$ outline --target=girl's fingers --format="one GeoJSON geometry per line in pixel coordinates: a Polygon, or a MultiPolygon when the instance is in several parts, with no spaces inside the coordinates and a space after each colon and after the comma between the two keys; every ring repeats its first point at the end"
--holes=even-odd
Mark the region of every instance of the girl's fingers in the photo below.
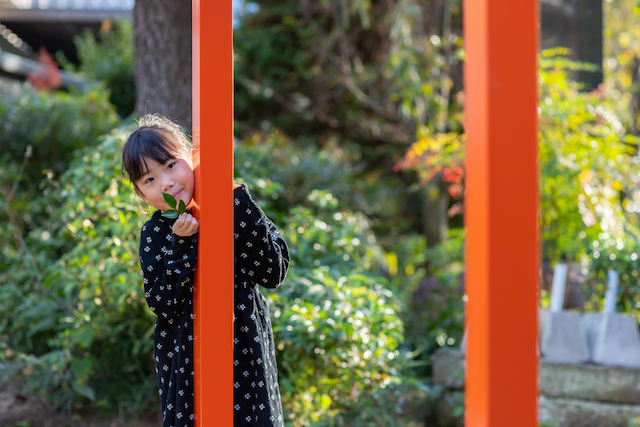
{"type": "Polygon", "coordinates": [[[180,222],[180,226],[183,227],[188,226],[188,225],[190,221],[193,217],[189,214],[187,213],[183,213],[178,217],[178,221],[175,222],[181,221],[180,222]]]}
{"type": "Polygon", "coordinates": [[[191,221],[191,222],[189,225],[189,231],[190,235],[195,233],[198,229],[198,221],[194,218],[192,216],[191,221]]]}
{"type": "Polygon", "coordinates": [[[186,233],[189,236],[193,235],[195,233],[195,229],[194,229],[193,225],[190,225],[186,233]]]}
{"type": "Polygon", "coordinates": [[[184,214],[181,214],[176,220],[172,228],[175,234],[182,235],[181,231],[184,227],[185,223],[185,218],[184,214]]]}
{"type": "Polygon", "coordinates": [[[197,231],[198,227],[198,222],[193,216],[189,215],[185,220],[185,223],[183,228],[185,232],[185,235],[189,236],[194,234],[197,231]]]}
{"type": "Polygon", "coordinates": [[[198,229],[198,221],[191,215],[187,213],[182,213],[184,214],[180,215],[174,224],[173,229],[174,233],[181,236],[189,236],[195,233],[198,229]]]}

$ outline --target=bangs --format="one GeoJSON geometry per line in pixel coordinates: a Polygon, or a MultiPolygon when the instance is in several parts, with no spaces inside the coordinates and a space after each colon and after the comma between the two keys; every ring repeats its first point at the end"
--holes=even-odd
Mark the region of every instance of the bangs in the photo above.
{"type": "Polygon", "coordinates": [[[161,130],[152,128],[140,128],[132,133],[128,139],[123,149],[123,154],[122,158],[123,168],[129,176],[131,182],[135,185],[149,169],[144,158],[149,158],[154,160],[161,164],[165,164],[168,161],[174,159],[183,154],[180,146],[161,130]]]}

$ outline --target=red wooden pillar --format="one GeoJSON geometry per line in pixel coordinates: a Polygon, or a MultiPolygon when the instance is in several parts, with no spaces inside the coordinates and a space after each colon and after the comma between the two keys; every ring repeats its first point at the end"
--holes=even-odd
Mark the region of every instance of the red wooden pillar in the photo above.
{"type": "Polygon", "coordinates": [[[468,303],[467,316],[468,331],[465,426],[470,427],[537,427],[537,384],[538,362],[536,351],[537,329],[538,233],[537,98],[538,0],[464,0],[464,38],[467,56],[465,72],[467,149],[466,160],[466,199],[467,245],[466,250],[468,303]]]}
{"type": "Polygon", "coordinates": [[[196,272],[194,335],[195,406],[196,426],[233,426],[233,420],[233,242],[233,66],[232,35],[232,0],[193,0],[193,134],[196,187],[195,199],[196,203],[195,215],[200,220],[198,258],[196,272]]]}

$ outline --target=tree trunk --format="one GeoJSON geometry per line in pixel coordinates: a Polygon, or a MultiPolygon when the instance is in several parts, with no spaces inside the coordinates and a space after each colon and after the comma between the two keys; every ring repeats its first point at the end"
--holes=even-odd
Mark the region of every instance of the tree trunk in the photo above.
{"type": "Polygon", "coordinates": [[[422,214],[423,232],[427,240],[427,246],[432,247],[446,240],[449,228],[448,206],[449,200],[449,195],[446,183],[438,176],[430,181],[423,189],[423,205],[422,214]]]}
{"type": "Polygon", "coordinates": [[[136,110],[139,115],[147,113],[158,113],[174,120],[191,132],[192,120],[192,5],[190,0],[136,0],[133,15],[135,51],[136,110]]]}

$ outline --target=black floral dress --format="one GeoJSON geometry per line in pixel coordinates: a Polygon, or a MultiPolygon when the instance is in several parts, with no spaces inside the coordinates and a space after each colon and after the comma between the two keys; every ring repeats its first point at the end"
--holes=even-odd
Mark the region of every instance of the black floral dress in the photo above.
{"type": "Polygon", "coordinates": [[[196,259],[198,234],[187,237],[181,237],[172,233],[172,226],[175,220],[163,218],[160,211],[156,211],[142,229],[140,245],[140,257],[146,301],[150,309],[158,316],[154,333],[154,354],[158,388],[160,397],[163,417],[163,427],[193,427],[195,418],[193,407],[193,284],[196,259]]]}
{"type": "Polygon", "coordinates": [[[290,259],[287,245],[277,229],[251,197],[245,184],[234,190],[234,299],[234,426],[250,426],[259,427],[284,426],[284,422],[278,381],[274,342],[268,305],[259,289],[258,284],[267,288],[276,288],[284,279],[289,267],[290,259]]]}
{"type": "MultiPolygon", "coordinates": [[[[234,189],[234,426],[283,426],[284,422],[278,383],[275,350],[268,306],[257,285],[275,289],[284,279],[289,266],[288,248],[277,229],[251,197],[246,184],[234,189]]],[[[193,409],[193,280],[197,252],[198,234],[184,238],[173,234],[171,228],[175,220],[163,218],[157,210],[141,230],[140,257],[146,299],[150,309],[158,316],[154,336],[154,353],[158,386],[163,416],[163,427],[193,427],[195,417],[193,409]]]]}

